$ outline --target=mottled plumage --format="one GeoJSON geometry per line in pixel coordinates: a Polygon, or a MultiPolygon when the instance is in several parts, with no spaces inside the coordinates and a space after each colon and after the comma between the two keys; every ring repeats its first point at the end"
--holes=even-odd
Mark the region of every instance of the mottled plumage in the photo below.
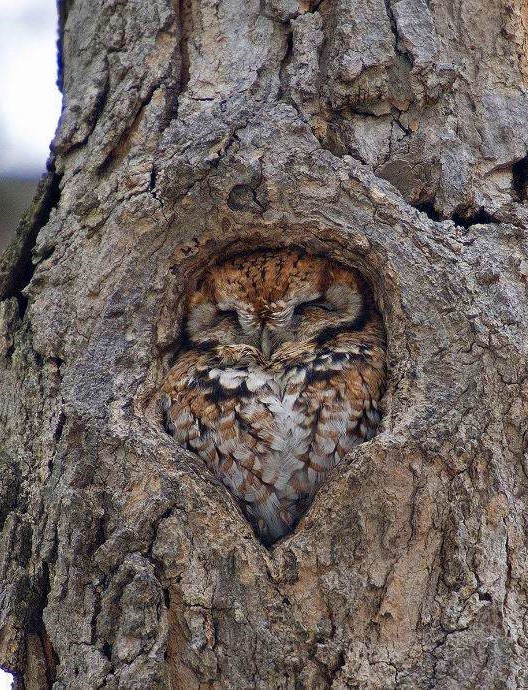
{"type": "Polygon", "coordinates": [[[176,441],[199,455],[237,499],[263,541],[270,544],[293,528],[332,468],[357,444],[374,436],[379,420],[378,407],[384,383],[385,363],[384,326],[360,275],[326,258],[306,255],[296,250],[258,251],[231,259],[208,270],[192,293],[187,296],[183,347],[161,390],[166,428],[176,441]]]}

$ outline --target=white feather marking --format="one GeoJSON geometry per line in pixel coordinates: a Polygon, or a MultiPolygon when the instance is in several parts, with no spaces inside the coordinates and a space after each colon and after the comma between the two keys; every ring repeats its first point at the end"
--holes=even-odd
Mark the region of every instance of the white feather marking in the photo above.
{"type": "Polygon", "coordinates": [[[246,381],[246,385],[249,391],[254,392],[264,387],[270,381],[270,377],[260,370],[251,371],[247,377],[246,381]]]}
{"type": "Polygon", "coordinates": [[[247,372],[242,371],[234,369],[224,371],[218,379],[221,386],[228,389],[236,389],[244,382],[247,377],[247,372]]]}

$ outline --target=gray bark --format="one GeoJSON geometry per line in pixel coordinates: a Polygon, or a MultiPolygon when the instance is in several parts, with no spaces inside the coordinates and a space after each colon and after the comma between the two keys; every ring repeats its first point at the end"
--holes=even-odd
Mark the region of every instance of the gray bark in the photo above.
{"type": "Polygon", "coordinates": [[[198,688],[528,688],[528,566],[525,524],[528,515],[527,348],[528,14],[523,0],[201,0],[69,0],[60,6],[63,108],[47,176],[11,247],[0,258],[0,665],[18,674],[19,687],[67,689],[198,688]],[[326,252],[360,268],[373,286],[389,336],[389,378],[380,435],[355,450],[335,472],[293,534],[269,550],[260,544],[231,498],[196,457],[177,449],[149,406],[180,328],[178,299],[188,279],[206,263],[241,247],[290,245],[326,252]]]}

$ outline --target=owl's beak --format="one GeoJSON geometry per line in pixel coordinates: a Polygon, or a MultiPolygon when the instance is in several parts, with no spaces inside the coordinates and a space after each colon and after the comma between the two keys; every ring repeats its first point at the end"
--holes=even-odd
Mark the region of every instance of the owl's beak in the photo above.
{"type": "Polygon", "coordinates": [[[262,329],[260,339],[260,348],[265,358],[268,359],[270,358],[273,348],[269,330],[265,325],[262,329]]]}

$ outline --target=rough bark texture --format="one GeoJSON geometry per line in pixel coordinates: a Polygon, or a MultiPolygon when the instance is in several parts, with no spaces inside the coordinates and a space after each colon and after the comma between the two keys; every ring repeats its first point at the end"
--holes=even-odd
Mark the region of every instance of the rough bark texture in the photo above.
{"type": "Polygon", "coordinates": [[[528,514],[527,351],[528,15],[524,0],[151,0],[64,0],[60,6],[62,83],[65,103],[48,175],[13,244],[0,260],[0,665],[17,673],[20,687],[68,689],[221,688],[528,688],[528,514]],[[240,247],[293,244],[329,253],[360,268],[373,285],[389,335],[389,388],[384,400],[382,433],[353,452],[323,489],[294,534],[268,551],[259,543],[230,496],[195,457],[176,448],[148,407],[180,328],[178,297],[201,265],[240,247]]]}

